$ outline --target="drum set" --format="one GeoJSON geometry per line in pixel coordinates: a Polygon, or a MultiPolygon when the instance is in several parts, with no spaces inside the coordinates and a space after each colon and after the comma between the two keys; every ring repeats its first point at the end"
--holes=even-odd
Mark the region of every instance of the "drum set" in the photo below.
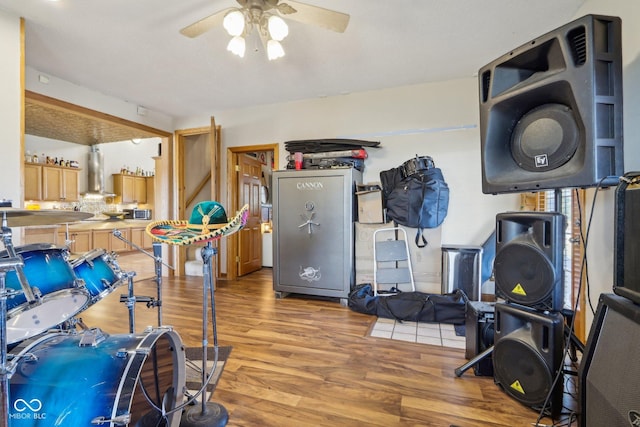
{"type": "MultiPolygon", "coordinates": [[[[128,281],[130,292],[127,301],[136,303],[132,290],[132,274],[122,271],[114,256],[101,249],[95,249],[72,259],[69,249],[49,244],[31,244],[14,248],[10,227],[58,224],[82,220],[92,215],[81,212],[57,211],[34,211],[0,207],[2,226],[0,234],[5,249],[0,252],[0,385],[2,400],[0,407],[0,427],[53,426],[178,426],[184,405],[185,365],[185,351],[180,336],[169,327],[161,326],[161,316],[157,328],[149,328],[141,333],[134,333],[132,326],[129,334],[110,335],[97,328],[89,328],[75,316],[101,300],[128,281]]],[[[159,260],[156,256],[156,272],[160,276],[159,260]]],[[[158,307],[160,301],[150,300],[158,307]]]]}

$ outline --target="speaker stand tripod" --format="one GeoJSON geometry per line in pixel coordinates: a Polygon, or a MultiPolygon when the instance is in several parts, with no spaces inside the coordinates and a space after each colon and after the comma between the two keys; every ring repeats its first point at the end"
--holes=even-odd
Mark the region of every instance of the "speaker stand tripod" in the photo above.
{"type": "Polygon", "coordinates": [[[203,292],[202,313],[203,317],[202,324],[202,373],[201,405],[195,405],[189,407],[183,411],[180,427],[221,427],[227,424],[229,416],[227,410],[220,404],[213,402],[207,402],[207,396],[206,387],[209,380],[207,377],[208,346],[207,335],[208,322],[207,307],[207,299],[209,293],[211,301],[211,312],[213,327],[213,336],[214,350],[216,354],[215,359],[217,363],[218,350],[217,331],[214,291],[214,285],[211,267],[211,259],[217,252],[217,248],[213,247],[210,240],[201,250],[203,265],[203,292]]]}
{"type": "Polygon", "coordinates": [[[463,376],[462,374],[488,356],[493,352],[493,346],[491,346],[486,349],[471,359],[466,363],[455,369],[455,373],[457,377],[463,376]]]}

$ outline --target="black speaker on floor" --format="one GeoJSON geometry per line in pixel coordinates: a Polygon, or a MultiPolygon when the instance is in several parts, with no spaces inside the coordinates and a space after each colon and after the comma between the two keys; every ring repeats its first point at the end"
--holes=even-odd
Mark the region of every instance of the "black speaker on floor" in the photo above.
{"type": "Polygon", "coordinates": [[[555,212],[522,212],[499,213],[496,217],[496,254],[494,262],[495,288],[497,296],[508,301],[543,310],[560,311],[563,304],[563,257],[565,218],[563,214],[555,212]]]}
{"type": "Polygon", "coordinates": [[[581,427],[619,426],[640,426],[640,360],[637,356],[640,345],[640,306],[625,298],[611,294],[602,294],[599,299],[598,308],[592,324],[579,370],[580,423],[581,427]]]}
{"type": "Polygon", "coordinates": [[[560,188],[616,185],[617,177],[623,173],[623,136],[621,19],[616,17],[588,15],[526,43],[479,69],[482,176],[482,192],[489,194],[560,188]]]}
{"type": "Polygon", "coordinates": [[[640,172],[630,172],[625,174],[616,190],[616,204],[614,262],[614,293],[630,299],[640,305],[640,222],[638,218],[640,214],[640,172]]]}
{"type": "Polygon", "coordinates": [[[564,317],[559,313],[543,313],[526,307],[513,304],[496,303],[495,312],[493,361],[495,382],[509,395],[520,402],[538,411],[545,407],[545,412],[555,418],[561,413],[563,395],[563,377],[554,384],[555,377],[562,368],[562,361],[564,337],[564,317]]]}
{"type": "MultiPolygon", "coordinates": [[[[494,344],[494,304],[478,301],[468,301],[466,306],[465,323],[465,338],[466,342],[465,357],[468,359],[472,359],[494,344]]],[[[493,376],[493,364],[491,354],[484,358],[474,365],[474,374],[477,376],[493,376]]]]}

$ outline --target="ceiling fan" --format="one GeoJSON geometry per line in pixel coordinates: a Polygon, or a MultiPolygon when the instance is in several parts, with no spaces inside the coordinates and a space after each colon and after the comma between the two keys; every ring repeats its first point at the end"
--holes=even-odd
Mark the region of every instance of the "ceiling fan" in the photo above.
{"type": "Polygon", "coordinates": [[[288,27],[282,18],[320,27],[341,33],[345,31],[351,16],[347,14],[291,0],[236,0],[240,7],[230,7],[219,11],[196,22],[180,30],[181,34],[193,38],[199,36],[217,26],[222,24],[227,31],[233,38],[227,48],[233,53],[243,57],[245,44],[244,39],[250,32],[255,27],[266,48],[270,59],[275,59],[285,54],[279,42],[288,34],[288,27]]]}

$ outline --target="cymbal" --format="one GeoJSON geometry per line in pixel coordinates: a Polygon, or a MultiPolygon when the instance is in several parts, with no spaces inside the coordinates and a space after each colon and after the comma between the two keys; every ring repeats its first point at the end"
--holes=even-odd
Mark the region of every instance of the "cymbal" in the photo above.
{"type": "Polygon", "coordinates": [[[7,218],[7,226],[12,227],[50,225],[68,223],[78,221],[92,217],[93,214],[85,212],[61,210],[32,210],[13,208],[0,208],[0,219],[7,218]]]}

